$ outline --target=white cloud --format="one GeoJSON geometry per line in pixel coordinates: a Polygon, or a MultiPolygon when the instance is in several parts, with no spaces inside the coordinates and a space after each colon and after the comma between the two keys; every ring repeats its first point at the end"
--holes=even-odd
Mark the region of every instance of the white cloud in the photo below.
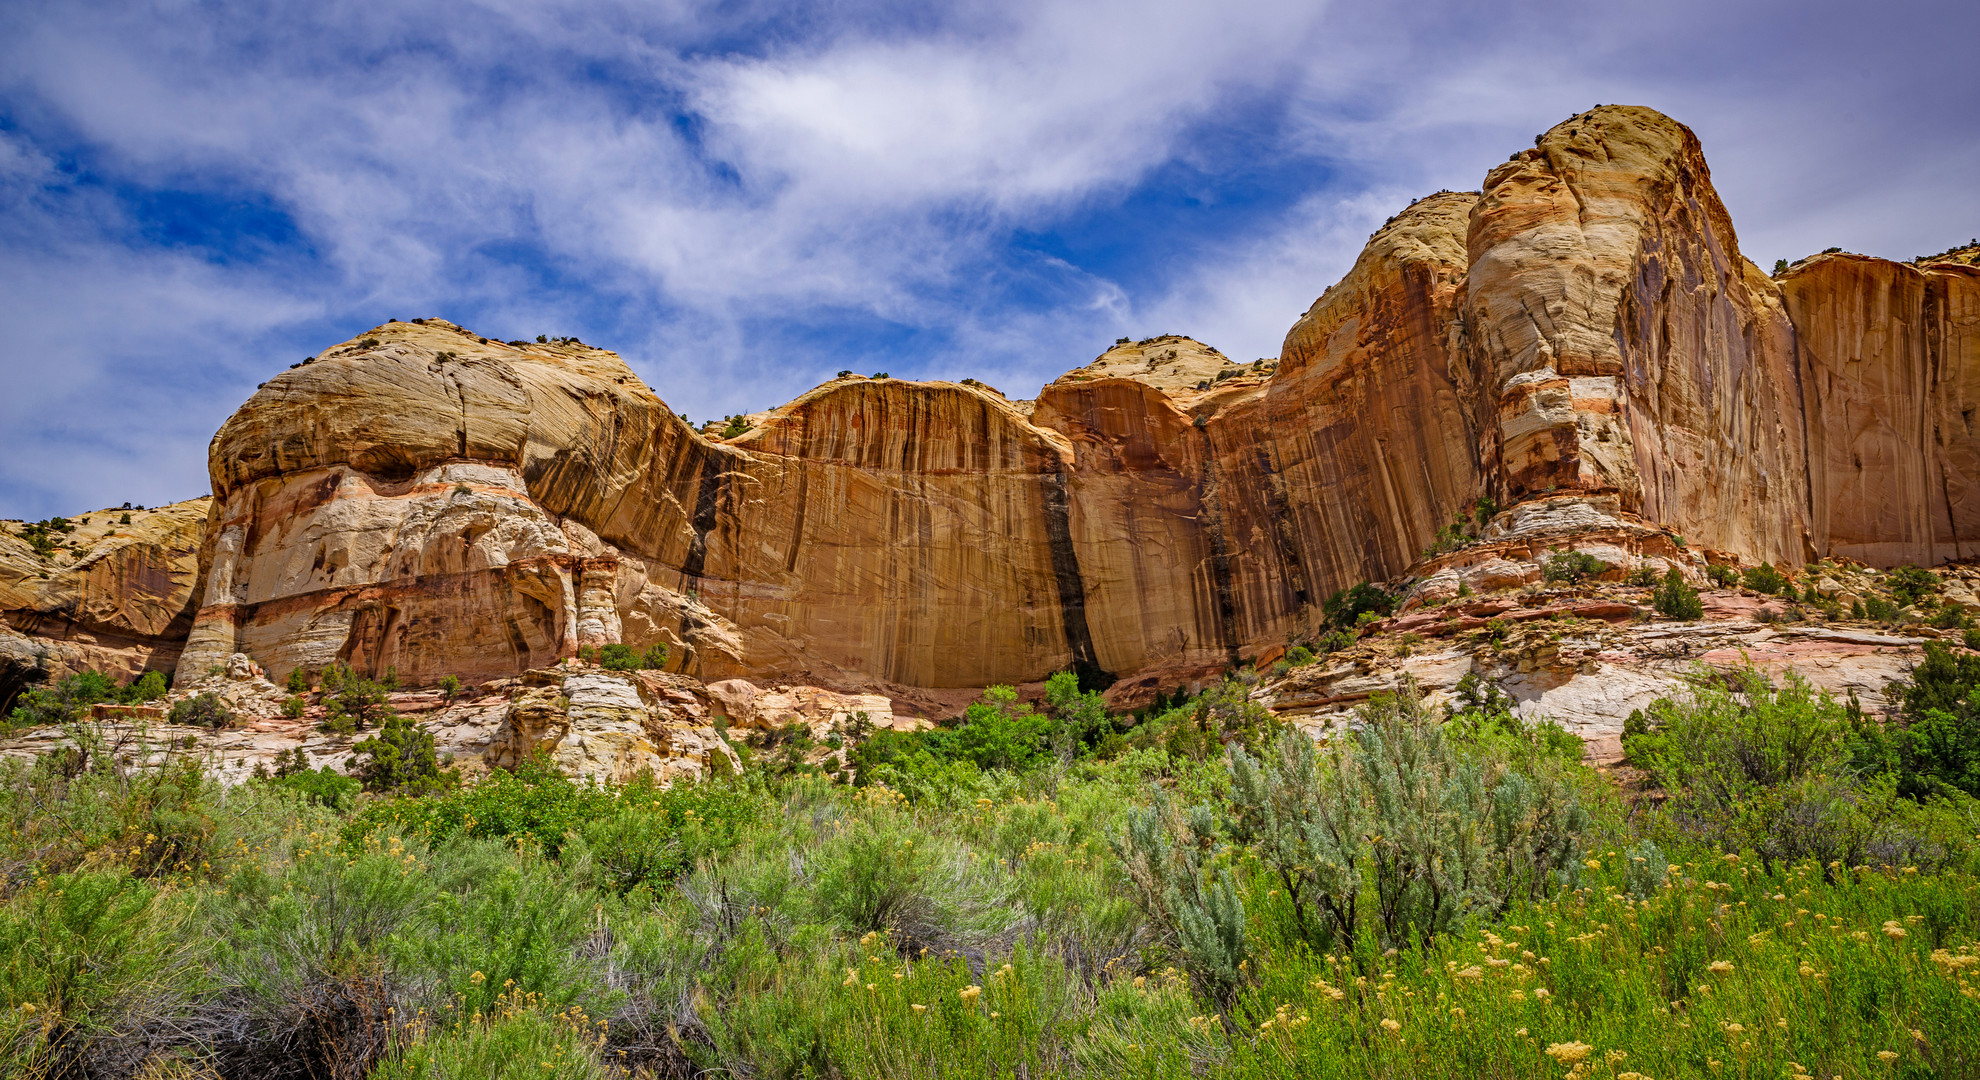
{"type": "MultiPolygon", "coordinates": [[[[502,336],[568,331],[621,349],[673,405],[698,417],[765,407],[846,365],[976,376],[1023,395],[1123,332],[1187,331],[1239,357],[1271,354],[1296,313],[1352,263],[1369,228],[1418,194],[1476,185],[1486,168],[1566,114],[1603,100],[1659,106],[1700,130],[1749,252],[1761,260],[1838,243],[1904,256],[1980,232],[1970,174],[1980,155],[1966,84],[1943,79],[1925,94],[1914,77],[1976,25],[1970,4],[1920,3],[1942,32],[1912,43],[1868,9],[1677,3],[1650,12],[1553,2],[1502,10],[1439,2],[1409,6],[1101,0],[839,5],[347,0],[299,7],[235,2],[192,6],[78,2],[0,16],[0,192],[0,361],[11,392],[0,419],[40,424],[51,451],[1,468],[0,513],[88,504],[99,480],[117,477],[119,501],[161,456],[198,463],[204,434],[255,380],[333,337],[391,316],[448,315],[502,336]],[[1233,163],[1218,156],[1313,160],[1311,191],[1263,193],[1287,207],[1218,236],[1145,237],[1158,266],[1073,265],[1012,241],[1110,211],[1167,164],[1189,162],[1213,190],[1233,163]],[[149,244],[104,185],[258,192],[293,217],[310,255],[262,262],[149,244]],[[909,358],[830,327],[886,320],[929,351],[909,358]],[[154,402],[172,403],[170,418],[136,422],[154,402]],[[173,458],[158,447],[183,436],[199,444],[173,458]]],[[[172,486],[204,470],[172,465],[172,486]]]]}

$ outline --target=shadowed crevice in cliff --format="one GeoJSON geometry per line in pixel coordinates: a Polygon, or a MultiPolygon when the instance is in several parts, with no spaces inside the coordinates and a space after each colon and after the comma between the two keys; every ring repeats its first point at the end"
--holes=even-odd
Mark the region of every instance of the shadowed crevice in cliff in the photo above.
{"type": "Polygon", "coordinates": [[[1065,473],[1061,471],[1047,476],[1044,489],[1044,504],[1048,542],[1059,599],[1064,636],[1072,656],[1072,666],[1083,690],[1104,690],[1115,681],[1114,675],[1100,667],[1087,619],[1085,592],[1070,528],[1070,507],[1065,473]]]}
{"type": "Polygon", "coordinates": [[[719,452],[708,452],[703,456],[695,505],[690,521],[693,537],[681,568],[682,576],[697,583],[705,576],[708,537],[715,529],[724,486],[728,476],[729,455],[719,452]]]}

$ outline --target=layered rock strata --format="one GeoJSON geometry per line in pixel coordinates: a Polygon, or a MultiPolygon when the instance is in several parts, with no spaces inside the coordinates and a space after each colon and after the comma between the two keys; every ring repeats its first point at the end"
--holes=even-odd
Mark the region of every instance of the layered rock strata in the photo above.
{"type": "Polygon", "coordinates": [[[425,683],[450,673],[477,681],[544,668],[590,644],[670,645],[676,671],[711,681],[744,676],[890,694],[1036,680],[1057,669],[1180,682],[1311,630],[1322,598],[1357,581],[1401,578],[1487,501],[1486,548],[1420,569],[1464,584],[1530,573],[1546,545],[1583,535],[1698,578],[1708,555],[1798,563],[1833,552],[1884,565],[1959,557],[1980,533],[1968,373],[1976,367],[1974,267],[1952,261],[1917,268],[1855,257],[1819,257],[1774,282],[1745,259],[1693,133],[1647,108],[1603,107],[1569,118],[1487,175],[1482,192],[1434,194],[1394,217],[1290,331],[1278,361],[1239,365],[1186,337],[1124,342],[1021,403],[982,385],[841,377],[763,415],[733,440],[692,432],[613,354],[574,343],[496,343],[440,320],[385,325],[270,380],[215,436],[202,604],[179,667],[193,672],[247,651],[277,674],[339,661],[425,683]]]}
{"type": "Polygon", "coordinates": [[[171,672],[175,667],[196,610],[201,548],[209,500],[202,498],[153,509],[94,510],[71,519],[69,531],[46,534],[45,554],[31,542],[26,523],[0,522],[0,715],[22,689],[44,679],[92,667],[126,680],[148,669],[171,672]]]}

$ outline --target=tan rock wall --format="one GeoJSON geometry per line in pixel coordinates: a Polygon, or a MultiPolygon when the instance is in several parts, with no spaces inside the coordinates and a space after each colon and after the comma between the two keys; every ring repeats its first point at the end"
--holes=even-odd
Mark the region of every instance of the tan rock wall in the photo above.
{"type": "Polygon", "coordinates": [[[148,669],[172,670],[194,617],[208,499],[203,498],[147,510],[98,509],[75,517],[76,526],[52,559],[39,556],[23,537],[18,523],[0,527],[0,710],[32,679],[61,676],[92,667],[127,680],[148,669]]]}
{"type": "Polygon", "coordinates": [[[1617,492],[1625,510],[1661,522],[1708,546],[1797,563],[1810,554],[1806,540],[1806,470],[1799,386],[1788,319],[1772,284],[1739,254],[1731,221],[1712,186],[1701,147],[1689,129],[1647,108],[1608,106],[1571,118],[1489,173],[1470,222],[1464,309],[1467,347],[1487,418],[1486,459],[1503,504],[1554,491],[1617,492]]]}
{"type": "Polygon", "coordinates": [[[1694,134],[1647,108],[1606,107],[1568,119],[1487,176],[1482,194],[1437,193],[1378,229],[1354,267],[1291,328],[1278,362],[1241,365],[1186,337],[1123,342],[1020,403],[981,385],[840,378],[764,415],[732,441],[695,434],[613,354],[571,342],[504,346],[440,321],[382,326],[270,381],[214,437],[204,592],[180,670],[250,652],[274,674],[338,661],[424,683],[450,673],[476,681],[543,667],[587,644],[667,642],[675,669],[709,681],[745,677],[876,692],[1034,681],[1064,667],[1185,677],[1277,645],[1315,623],[1318,603],[1338,588],[1408,574],[1444,527],[1489,494],[1503,507],[1490,537],[1671,528],[1697,546],[1790,563],[1831,551],[1881,562],[1950,558],[1980,534],[1979,455],[1968,420],[1976,306],[1972,268],[1908,269],[1870,260],[1820,259],[1777,285],[1745,261],[1694,134]]]}
{"type": "Polygon", "coordinates": [[[1813,541],[1817,549],[1878,565],[1931,564],[1980,555],[1980,441],[1976,441],[1976,412],[1980,412],[1980,268],[1944,263],[1918,268],[1879,259],[1839,254],[1818,256],[1787,273],[1780,284],[1794,327],[1807,397],[1813,541]]]}

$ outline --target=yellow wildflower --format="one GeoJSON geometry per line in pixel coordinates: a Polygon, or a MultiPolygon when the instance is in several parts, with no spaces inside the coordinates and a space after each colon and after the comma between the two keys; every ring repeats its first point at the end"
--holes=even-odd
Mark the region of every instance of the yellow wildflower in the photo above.
{"type": "Polygon", "coordinates": [[[959,990],[959,997],[965,1004],[974,1003],[978,996],[983,992],[980,986],[971,984],[959,990]]]}
{"type": "Polygon", "coordinates": [[[1385,1030],[1391,1033],[1399,1032],[1401,1026],[1399,1022],[1391,1018],[1385,1018],[1380,1022],[1380,1026],[1385,1030]]]}
{"type": "Polygon", "coordinates": [[[913,1011],[917,1013],[925,1011],[926,1005],[915,1003],[910,1006],[913,1011]]]}
{"type": "Polygon", "coordinates": [[[1882,933],[1895,940],[1907,937],[1907,931],[1895,920],[1885,921],[1882,927],[1882,933]]]}
{"type": "Polygon", "coordinates": [[[1588,1044],[1577,1041],[1550,1044],[1544,1052],[1564,1065],[1573,1065],[1582,1061],[1592,1053],[1593,1047],[1588,1044]]]}
{"type": "Polygon", "coordinates": [[[1528,1037],[1529,1031],[1526,1027],[1522,1027],[1516,1030],[1515,1035],[1518,1037],[1528,1037]]]}
{"type": "Polygon", "coordinates": [[[1706,969],[1713,974],[1731,974],[1734,970],[1734,966],[1731,962],[1723,960],[1711,962],[1706,969]]]}
{"type": "Polygon", "coordinates": [[[1888,1064],[1896,1060],[1899,1055],[1891,1051],[1885,1050],[1877,1052],[1877,1058],[1883,1063],[1888,1064]]]}

